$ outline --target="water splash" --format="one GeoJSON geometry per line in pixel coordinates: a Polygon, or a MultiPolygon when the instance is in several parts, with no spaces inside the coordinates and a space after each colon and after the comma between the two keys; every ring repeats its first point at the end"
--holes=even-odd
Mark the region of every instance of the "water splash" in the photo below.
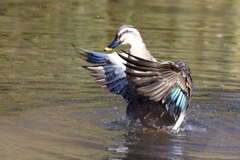
{"type": "Polygon", "coordinates": [[[204,128],[202,128],[197,126],[191,125],[184,125],[183,128],[179,129],[183,131],[185,131],[183,130],[194,132],[204,132],[208,129],[204,128]]]}

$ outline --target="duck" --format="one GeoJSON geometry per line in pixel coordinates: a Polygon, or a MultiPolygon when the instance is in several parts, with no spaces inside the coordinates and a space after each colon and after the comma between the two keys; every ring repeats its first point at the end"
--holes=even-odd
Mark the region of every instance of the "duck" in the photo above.
{"type": "Polygon", "coordinates": [[[131,25],[123,25],[118,28],[114,39],[111,44],[104,48],[104,51],[112,51],[116,46],[127,44],[129,48],[128,52],[122,50],[122,53],[114,52],[110,54],[99,53],[80,48],[72,44],[76,51],[80,56],[81,59],[93,65],[94,66],[82,66],[87,70],[91,71],[90,75],[95,78],[96,83],[100,84],[114,94],[121,95],[127,103],[126,116],[132,123],[138,119],[139,119],[143,126],[150,128],[157,129],[169,128],[173,131],[178,130],[183,122],[192,97],[193,81],[191,70],[187,64],[180,61],[170,62],[172,61],[164,61],[158,62],[150,53],[147,49],[145,44],[138,30],[131,25]]]}

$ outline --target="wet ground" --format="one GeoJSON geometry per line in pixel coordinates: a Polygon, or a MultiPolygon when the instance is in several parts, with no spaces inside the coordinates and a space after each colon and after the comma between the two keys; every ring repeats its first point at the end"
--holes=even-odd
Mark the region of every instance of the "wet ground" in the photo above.
{"type": "MultiPolygon", "coordinates": [[[[240,72],[240,4],[237,0],[227,1],[174,1],[120,1],[103,0],[83,1],[50,1],[11,0],[0,2],[0,135],[0,159],[133,159],[240,159],[240,137],[239,133],[240,111],[240,88],[239,84],[240,72]],[[103,48],[112,42],[117,28],[124,24],[131,24],[139,30],[149,51],[159,60],[182,61],[187,63],[191,68],[194,79],[193,97],[182,128],[178,133],[145,133],[144,128],[140,123],[128,126],[124,118],[127,104],[121,97],[110,93],[105,89],[94,83],[94,79],[81,66],[87,64],[78,57],[70,43],[73,43],[83,48],[103,53],[103,48]]],[[[127,49],[127,46],[120,46],[114,50],[127,49]]]]}

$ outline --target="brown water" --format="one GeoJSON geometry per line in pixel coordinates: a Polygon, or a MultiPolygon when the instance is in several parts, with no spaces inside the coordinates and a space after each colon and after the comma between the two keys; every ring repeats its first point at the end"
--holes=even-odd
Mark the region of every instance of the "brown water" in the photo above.
{"type": "MultiPolygon", "coordinates": [[[[240,159],[240,153],[240,115],[240,88],[239,84],[240,72],[240,2],[236,0],[228,0],[179,1],[175,0],[159,1],[128,0],[124,1],[116,0],[69,1],[23,0],[0,1],[0,142],[0,159],[123,159],[204,159],[240,159]],[[187,114],[183,127],[178,133],[144,133],[140,122],[133,126],[128,126],[124,120],[126,103],[120,96],[115,96],[99,86],[94,81],[81,66],[87,64],[80,59],[70,44],[73,43],[92,51],[103,52],[103,48],[112,42],[117,28],[124,24],[131,24],[139,30],[149,50],[158,60],[183,61],[189,65],[192,71],[194,79],[194,86],[192,102],[187,114]]],[[[123,46],[115,48],[117,52],[128,47],[123,46]]]]}

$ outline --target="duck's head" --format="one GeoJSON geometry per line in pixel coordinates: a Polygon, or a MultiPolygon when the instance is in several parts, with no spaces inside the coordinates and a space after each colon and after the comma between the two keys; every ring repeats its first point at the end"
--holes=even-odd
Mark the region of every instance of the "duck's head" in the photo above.
{"type": "Polygon", "coordinates": [[[136,29],[131,25],[124,25],[120,27],[119,27],[116,33],[115,39],[114,40],[111,44],[104,48],[105,51],[107,51],[111,50],[121,44],[130,44],[128,45],[132,46],[136,44],[143,43],[142,40],[141,36],[137,29],[136,29]]]}

